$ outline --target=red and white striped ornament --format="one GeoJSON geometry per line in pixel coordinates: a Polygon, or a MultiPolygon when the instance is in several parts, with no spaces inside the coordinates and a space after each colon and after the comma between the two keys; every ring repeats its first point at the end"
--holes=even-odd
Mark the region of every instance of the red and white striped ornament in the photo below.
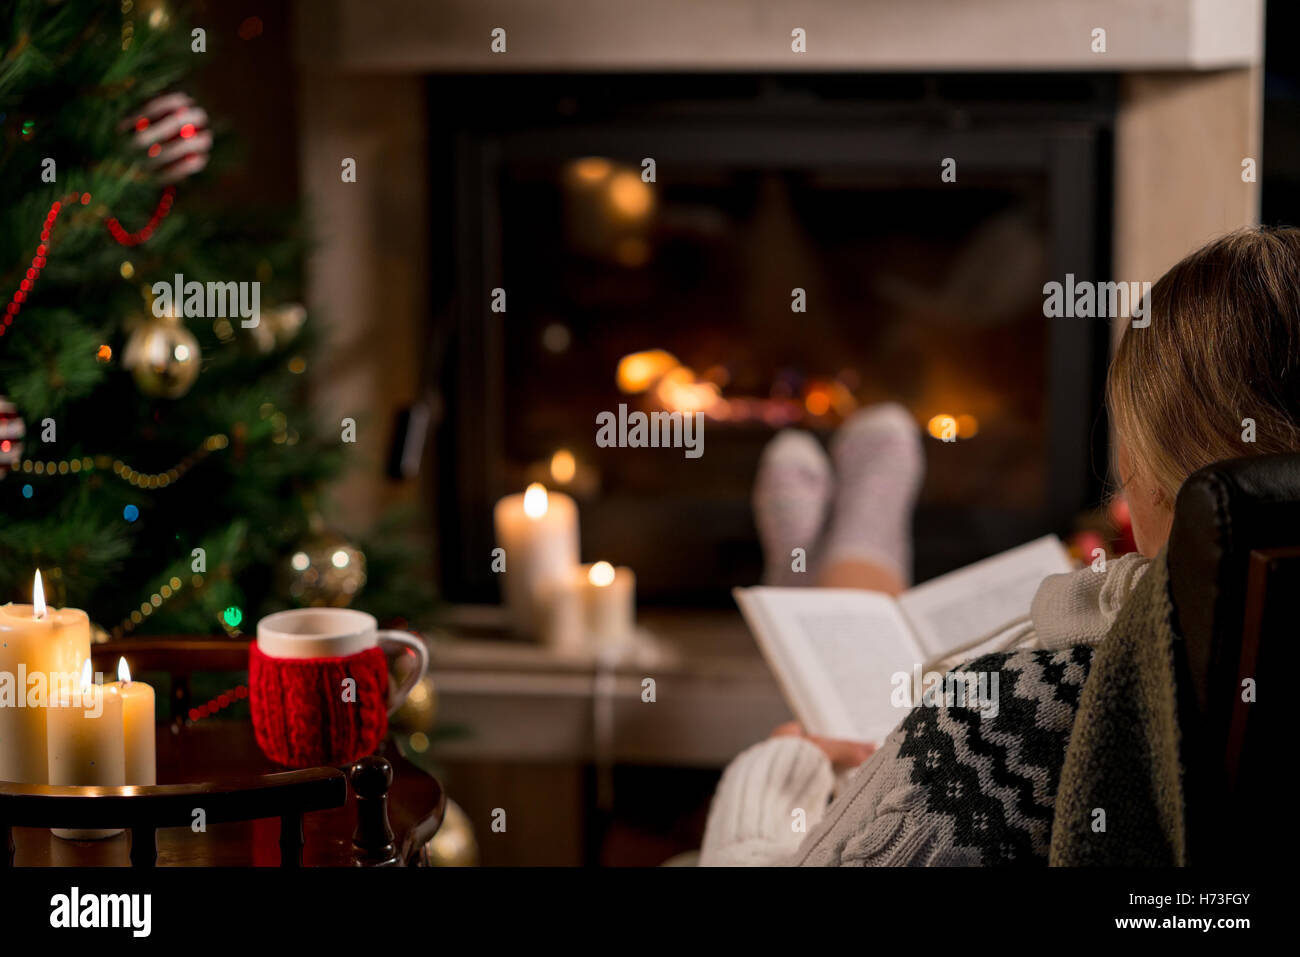
{"type": "Polygon", "coordinates": [[[173,183],[194,174],[206,166],[213,141],[206,112],[184,93],[174,92],[157,97],[147,103],[120,125],[122,130],[133,130],[133,143],[147,154],[150,168],[156,171],[160,182],[173,183]]]}

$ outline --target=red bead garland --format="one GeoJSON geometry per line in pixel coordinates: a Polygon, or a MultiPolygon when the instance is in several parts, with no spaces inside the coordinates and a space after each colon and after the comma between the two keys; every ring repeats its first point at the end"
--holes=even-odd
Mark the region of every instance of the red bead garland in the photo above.
{"type": "MultiPolygon", "coordinates": [[[[4,335],[20,311],[42,268],[46,265],[51,233],[59,215],[65,206],[79,202],[87,206],[92,198],[90,193],[73,192],[61,201],[55,201],[48,212],[40,234],[40,241],[29,267],[17,290],[13,294],[0,321],[0,336],[4,335]]],[[[176,188],[170,185],[165,188],[162,196],[152,216],[143,228],[133,233],[128,233],[115,217],[107,219],[107,226],[114,239],[123,246],[135,246],[149,239],[160,222],[168,215],[173,204],[176,188]]]]}
{"type": "Polygon", "coordinates": [[[169,185],[165,189],[155,210],[144,227],[133,233],[126,231],[115,217],[109,218],[106,223],[108,229],[115,241],[124,246],[135,246],[148,240],[162,220],[169,214],[176,191],[174,186],[169,185]]]}
{"type": "Polygon", "coordinates": [[[30,265],[23,279],[7,304],[3,320],[0,324],[0,336],[3,336],[19,312],[47,260],[48,246],[52,230],[65,203],[70,205],[76,202],[89,203],[90,194],[73,193],[68,196],[62,201],[55,201],[51,206],[40,234],[40,241],[30,265]]]}
{"type": "Polygon", "coordinates": [[[249,693],[248,685],[241,685],[224,693],[197,708],[189,708],[188,717],[191,722],[195,722],[211,715],[239,701],[247,698],[249,693]]]}

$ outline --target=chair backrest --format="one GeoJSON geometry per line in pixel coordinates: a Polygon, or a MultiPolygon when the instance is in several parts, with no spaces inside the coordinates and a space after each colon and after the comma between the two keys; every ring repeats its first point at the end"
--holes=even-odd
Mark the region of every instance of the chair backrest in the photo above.
{"type": "Polygon", "coordinates": [[[119,655],[128,659],[134,673],[163,672],[170,676],[169,715],[174,724],[183,724],[191,706],[190,681],[192,675],[201,672],[247,672],[250,641],[241,639],[199,638],[158,638],[122,639],[91,645],[91,657],[96,670],[110,676],[115,675],[119,655]]]}
{"type": "Polygon", "coordinates": [[[1178,495],[1167,554],[1177,648],[1180,716],[1190,863],[1249,863],[1282,854],[1279,835],[1269,833],[1287,820],[1281,776],[1288,757],[1273,744],[1282,738],[1280,650],[1296,639],[1300,585],[1300,455],[1254,457],[1217,463],[1190,475],[1178,495]]]}

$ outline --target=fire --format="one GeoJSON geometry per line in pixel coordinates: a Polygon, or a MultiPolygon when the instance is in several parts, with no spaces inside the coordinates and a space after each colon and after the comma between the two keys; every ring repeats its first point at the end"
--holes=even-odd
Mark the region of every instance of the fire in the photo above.
{"type": "Polygon", "coordinates": [[[599,157],[583,157],[572,162],[570,168],[575,178],[588,183],[597,183],[606,179],[612,171],[612,165],[609,160],[599,157]]]}
{"type": "Polygon", "coordinates": [[[931,417],[927,424],[928,434],[937,439],[949,441],[956,437],[964,439],[973,438],[979,432],[979,423],[975,416],[968,414],[954,415],[942,413],[931,417]]]}
{"type": "Polygon", "coordinates": [[[623,393],[632,394],[644,392],[656,384],[667,373],[681,365],[676,357],[661,348],[628,354],[619,361],[616,376],[618,387],[623,393]]]}
{"type": "Polygon", "coordinates": [[[666,373],[660,380],[656,390],[656,396],[667,410],[673,412],[705,412],[710,410],[720,398],[720,390],[715,383],[698,381],[692,371],[680,366],[666,373]]]}
{"type": "Polygon", "coordinates": [[[832,394],[830,389],[823,385],[819,384],[809,388],[804,400],[807,411],[813,416],[825,416],[832,408],[832,394]]]}
{"type": "Polygon", "coordinates": [[[626,219],[632,220],[641,219],[651,211],[654,201],[654,197],[649,185],[644,182],[638,174],[626,170],[616,174],[610,181],[608,187],[608,195],[610,203],[614,210],[626,219]]]}

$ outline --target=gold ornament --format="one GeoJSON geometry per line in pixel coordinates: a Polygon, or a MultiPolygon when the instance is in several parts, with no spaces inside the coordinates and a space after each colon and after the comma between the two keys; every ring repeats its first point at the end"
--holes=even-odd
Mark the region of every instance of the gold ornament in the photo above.
{"type": "Polygon", "coordinates": [[[269,353],[291,342],[305,321],[307,313],[305,307],[298,303],[286,303],[275,307],[262,311],[258,325],[252,328],[253,339],[259,351],[263,353],[269,353]]]}
{"type": "Polygon", "coordinates": [[[123,355],[123,366],[130,370],[141,392],[148,396],[173,399],[183,396],[193,385],[199,373],[200,351],[197,339],[175,315],[157,316],[147,315],[139,321],[128,337],[123,355]]]}
{"type": "Polygon", "coordinates": [[[160,30],[166,29],[170,25],[171,19],[171,12],[165,0],[136,0],[135,6],[146,19],[149,25],[155,29],[160,30]]]}
{"type": "Polygon", "coordinates": [[[366,562],[364,553],[339,535],[329,532],[321,532],[314,535],[290,556],[288,564],[288,590],[291,597],[303,605],[314,606],[347,607],[366,582],[366,562]]]}
{"type": "Polygon", "coordinates": [[[431,676],[426,675],[413,687],[405,700],[390,720],[390,725],[412,733],[429,733],[433,728],[436,720],[438,701],[436,688],[431,676]]]}
{"type": "Polygon", "coordinates": [[[437,833],[421,848],[421,862],[429,866],[446,866],[469,867],[476,866],[478,862],[478,849],[474,834],[473,826],[465,812],[452,800],[448,798],[443,822],[437,833]]]}

